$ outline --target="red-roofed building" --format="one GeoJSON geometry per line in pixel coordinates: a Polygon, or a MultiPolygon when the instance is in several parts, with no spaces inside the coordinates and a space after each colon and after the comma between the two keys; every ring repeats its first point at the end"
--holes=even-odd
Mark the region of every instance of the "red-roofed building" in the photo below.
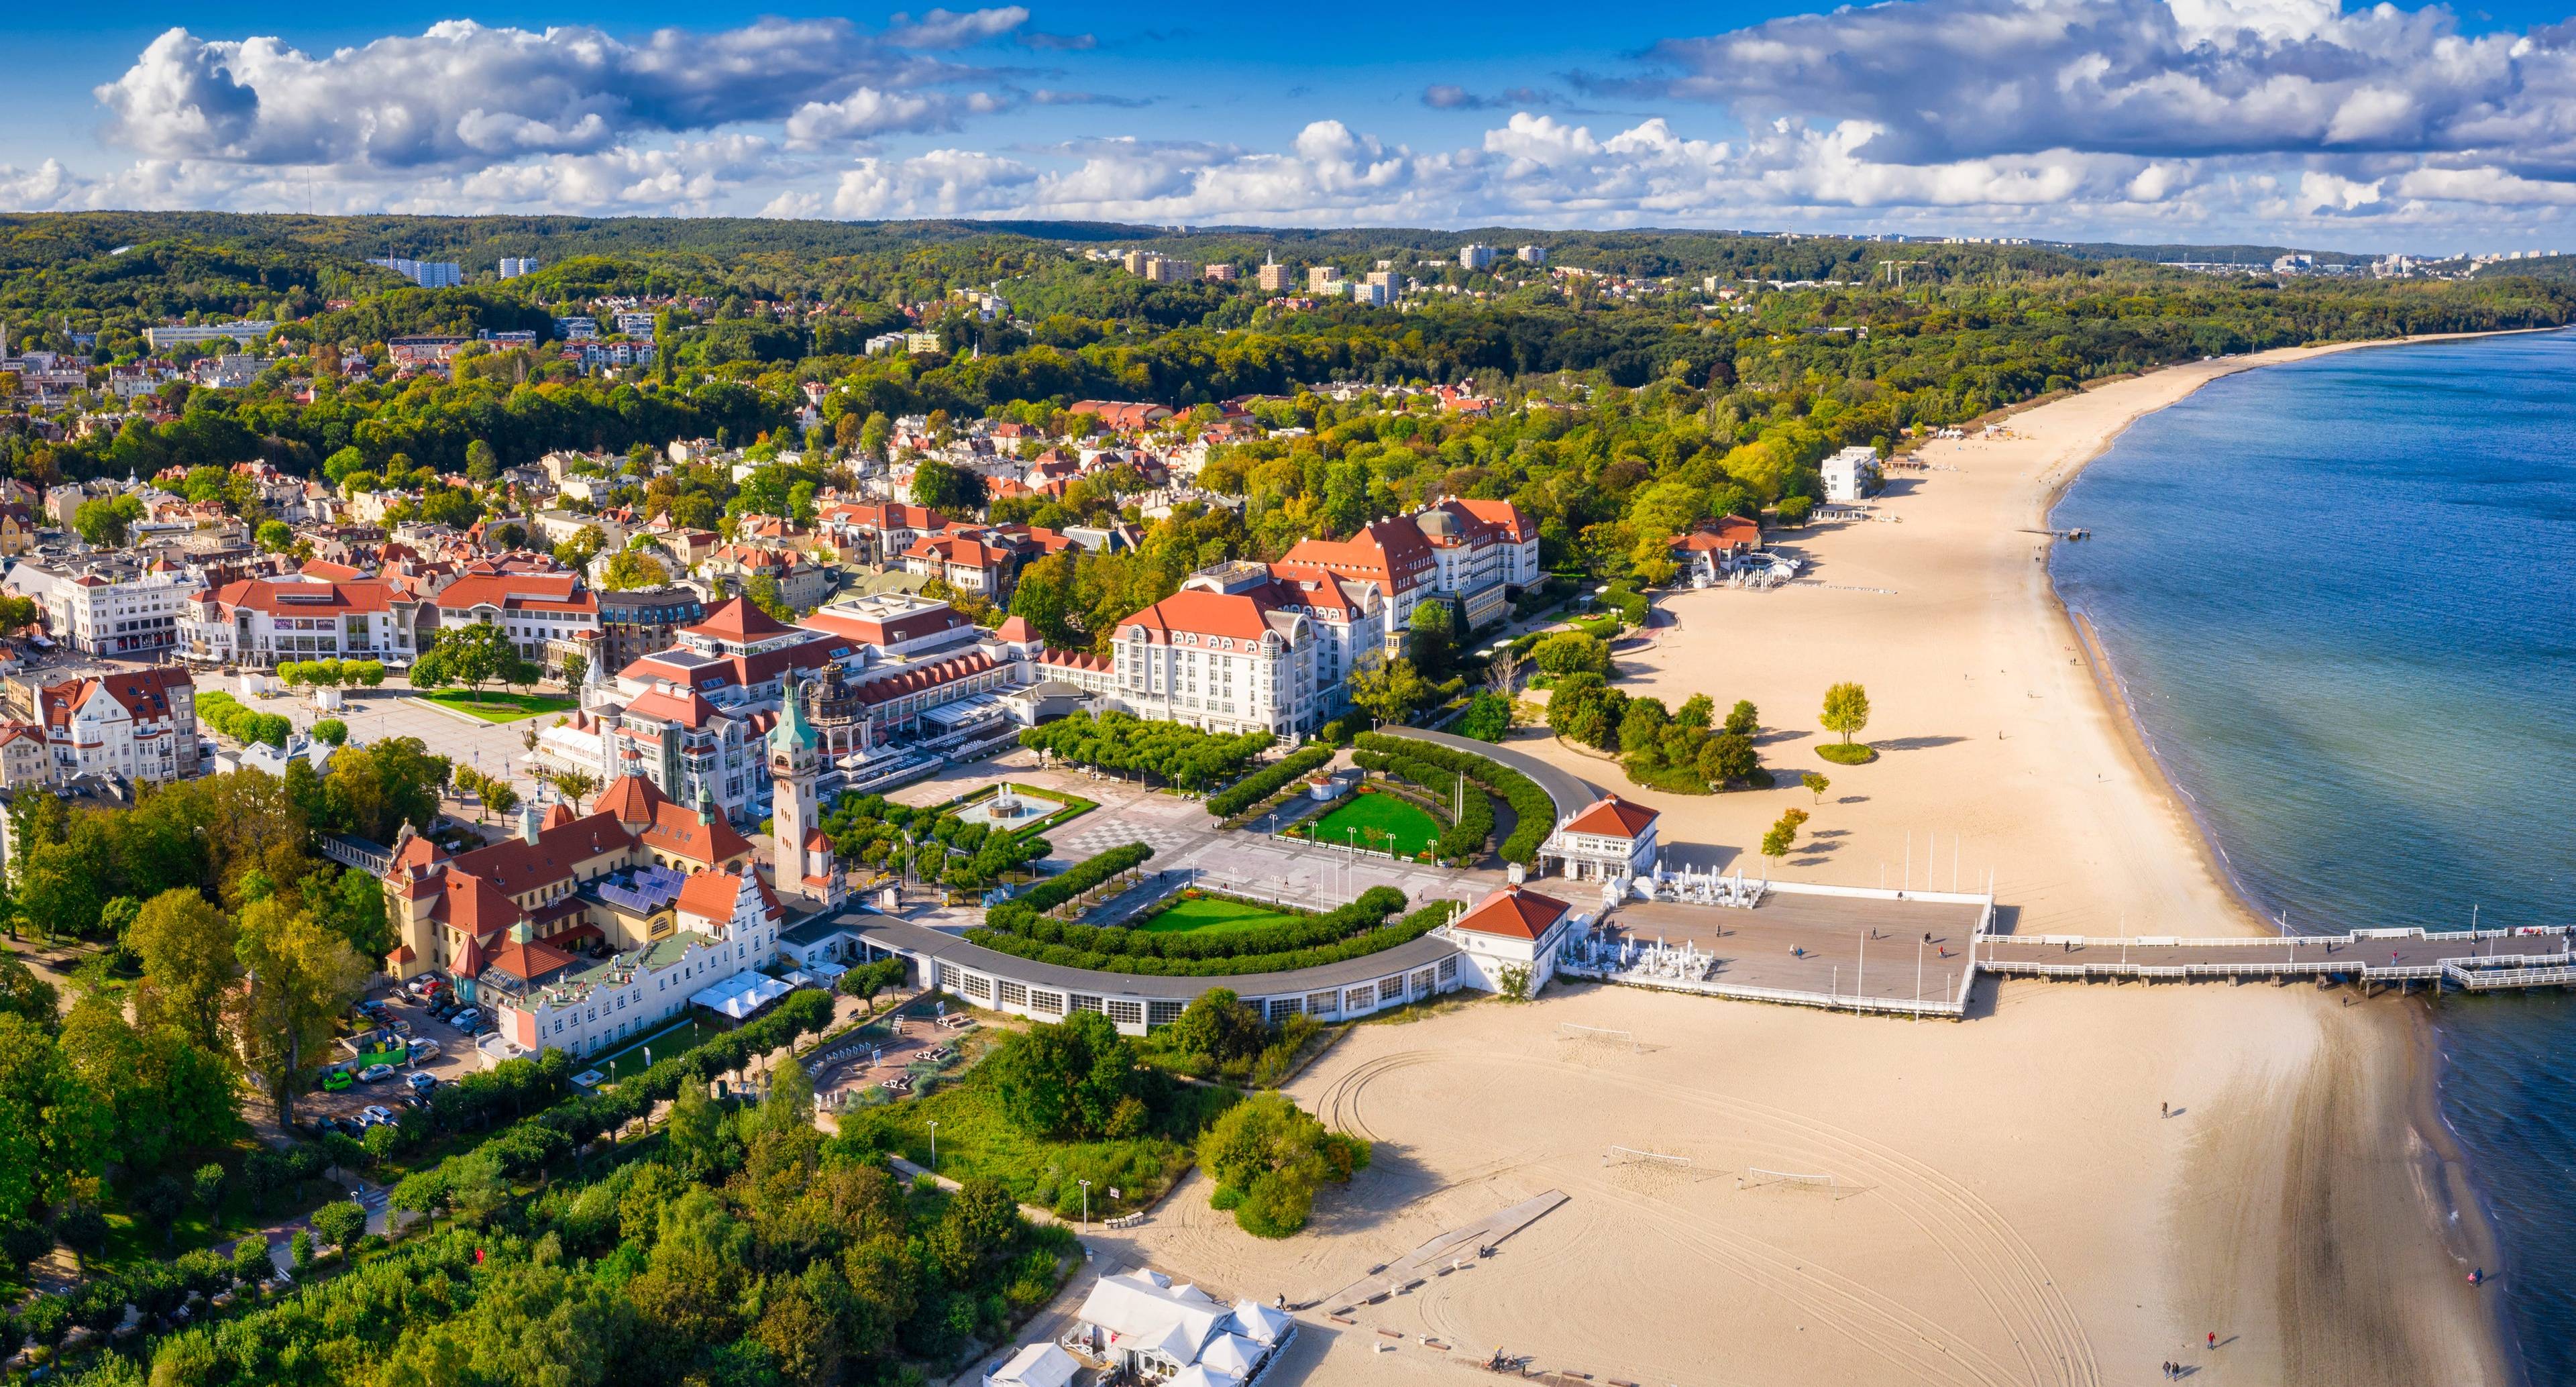
{"type": "Polygon", "coordinates": [[[1117,699],[1140,716],[1180,721],[1219,732],[1265,731],[1284,737],[1309,732],[1349,705],[1345,684],[1349,671],[1378,656],[1382,645],[1381,602],[1370,586],[1309,565],[1229,562],[1192,575],[1173,596],[1121,621],[1114,648],[1117,699]]]}
{"type": "Polygon", "coordinates": [[[1763,549],[1760,527],[1755,521],[1741,516],[1729,515],[1703,521],[1687,534],[1674,537],[1669,543],[1681,567],[1681,578],[1714,582],[1730,569],[1737,558],[1763,549]]]}
{"type": "Polygon", "coordinates": [[[1123,433],[1136,433],[1150,430],[1172,417],[1174,412],[1170,408],[1152,403],[1082,400],[1069,406],[1069,413],[1090,414],[1098,418],[1110,429],[1123,433]]]}
{"type": "Polygon", "coordinates": [[[1419,529],[1408,518],[1368,523],[1347,541],[1305,539],[1290,548],[1284,560],[1375,586],[1385,598],[1384,638],[1390,650],[1400,649],[1415,603],[1433,592],[1440,567],[1436,556],[1419,529]]]}
{"type": "Polygon", "coordinates": [[[166,666],[78,679],[40,689],[36,708],[51,760],[50,779],[58,784],[86,774],[118,777],[130,782],[157,782],[191,778],[198,774],[198,743],[193,681],[185,670],[166,666]]]}
{"type": "Polygon", "coordinates": [[[1550,861],[1560,862],[1564,876],[1578,879],[1623,880],[1652,873],[1659,853],[1657,834],[1658,811],[1610,794],[1560,823],[1539,850],[1542,871],[1550,861]]]}
{"type": "Polygon", "coordinates": [[[998,596],[1007,591],[1020,557],[1019,549],[987,543],[983,531],[967,530],[918,538],[901,554],[906,572],[940,578],[959,591],[998,596]]]}
{"type": "Polygon", "coordinates": [[[198,595],[189,652],[210,662],[263,667],[283,662],[335,657],[407,664],[426,646],[438,623],[433,610],[401,582],[384,577],[335,579],[308,574],[296,578],[240,580],[198,595]]]}
{"type": "Polygon", "coordinates": [[[1443,929],[1460,948],[1461,982],[1481,990],[1533,997],[1553,975],[1558,953],[1567,933],[1589,922],[1566,902],[1515,883],[1494,891],[1443,929]]]}
{"type": "Polygon", "coordinates": [[[505,560],[478,564],[439,593],[436,602],[440,626],[460,626],[477,622],[502,626],[523,658],[560,668],[562,651],[580,648],[566,643],[600,632],[599,604],[583,586],[579,575],[563,571],[525,571],[505,560]]]}

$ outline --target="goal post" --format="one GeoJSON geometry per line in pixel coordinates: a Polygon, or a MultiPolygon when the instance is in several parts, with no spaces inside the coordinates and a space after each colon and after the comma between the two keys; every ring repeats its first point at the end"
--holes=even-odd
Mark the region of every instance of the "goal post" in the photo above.
{"type": "Polygon", "coordinates": [[[1831,1173],[1810,1173],[1790,1172],[1758,1168],[1747,1168],[1748,1184],[1782,1184],[1808,1188],[1837,1189],[1840,1183],[1831,1173]]]}
{"type": "Polygon", "coordinates": [[[1594,1041],[1626,1046],[1632,1050],[1638,1048],[1633,1032],[1623,1029],[1591,1026],[1568,1022],[1559,1022],[1558,1027],[1559,1039],[1594,1041]]]}

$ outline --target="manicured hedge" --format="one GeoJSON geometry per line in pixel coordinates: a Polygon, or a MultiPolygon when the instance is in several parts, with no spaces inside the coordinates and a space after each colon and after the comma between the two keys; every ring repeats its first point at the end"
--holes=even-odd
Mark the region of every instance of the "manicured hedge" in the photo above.
{"type": "Polygon", "coordinates": [[[993,906],[987,912],[987,928],[1018,932],[1027,926],[1023,923],[1042,919],[1049,910],[1078,898],[1081,894],[1152,858],[1154,849],[1142,843],[1131,843],[1104,852],[1077,864],[1063,874],[1039,882],[1015,898],[993,906]]]}
{"type": "Polygon", "coordinates": [[[1385,921],[1406,904],[1401,891],[1375,886],[1347,905],[1323,915],[1303,915],[1283,924],[1254,928],[1158,933],[1115,926],[1093,926],[1038,917],[1019,931],[987,925],[969,932],[968,938],[978,945],[1023,958],[1092,971],[1160,976],[1232,976],[1311,967],[1377,952],[1420,936],[1447,919],[1447,904],[1429,906],[1391,925],[1385,921]]]}
{"type": "Polygon", "coordinates": [[[1335,754],[1334,748],[1311,744],[1292,753],[1278,762],[1254,772],[1206,801],[1208,811],[1221,819],[1231,817],[1259,802],[1289,783],[1330,762],[1335,754]]]}
{"type": "Polygon", "coordinates": [[[1506,861],[1533,862],[1547,835],[1553,830],[1556,810],[1552,797],[1526,776],[1487,758],[1427,742],[1370,733],[1357,738],[1358,749],[1390,757],[1402,757],[1463,775],[1511,804],[1518,821],[1514,833],[1501,845],[1500,854],[1506,861]]]}

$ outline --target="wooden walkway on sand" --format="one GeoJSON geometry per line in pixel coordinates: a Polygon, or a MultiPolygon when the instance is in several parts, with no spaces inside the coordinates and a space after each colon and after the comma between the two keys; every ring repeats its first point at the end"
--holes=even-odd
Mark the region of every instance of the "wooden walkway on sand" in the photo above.
{"type": "Polygon", "coordinates": [[[1292,1307],[1301,1310],[1319,1306],[1327,1307],[1329,1314],[1347,1317],[1355,1307],[1407,1293],[1430,1279],[1475,1262],[1490,1249],[1568,1201],[1563,1191],[1551,1190],[1461,1227],[1441,1234],[1394,1261],[1372,1268],[1367,1275],[1343,1288],[1292,1307]]]}

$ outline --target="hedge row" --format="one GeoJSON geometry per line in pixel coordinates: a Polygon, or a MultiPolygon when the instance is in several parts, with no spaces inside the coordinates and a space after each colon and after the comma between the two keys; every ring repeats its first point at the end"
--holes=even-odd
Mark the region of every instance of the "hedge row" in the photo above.
{"type": "Polygon", "coordinates": [[[1292,913],[1282,923],[1259,926],[1231,926],[1223,929],[1156,932],[1125,926],[1097,926],[1039,917],[1024,924],[994,925],[990,911],[984,928],[1043,945],[1062,945],[1080,953],[1114,957],[1202,960],[1285,953],[1334,944],[1378,925],[1405,905],[1404,893],[1391,887],[1373,887],[1349,904],[1325,914],[1292,913]]]}
{"type": "Polygon", "coordinates": [[[1017,897],[993,906],[987,912],[987,927],[1016,931],[1025,927],[1024,922],[1044,919],[1046,912],[1075,899],[1087,891],[1152,858],[1154,849],[1144,843],[1132,843],[1106,851],[1077,864],[1064,873],[1037,883],[1017,897]]]}
{"type": "Polygon", "coordinates": [[[1330,746],[1310,745],[1294,752],[1280,761],[1249,775],[1206,801],[1208,811],[1220,819],[1229,818],[1264,799],[1284,786],[1332,760],[1336,752],[1330,746]]]}
{"type": "Polygon", "coordinates": [[[1496,826],[1491,803],[1480,786],[1467,794],[1459,794],[1460,775],[1408,755],[1361,751],[1354,753],[1354,761],[1365,769],[1386,773],[1420,787],[1438,797],[1443,804],[1456,803],[1462,808],[1456,822],[1445,825],[1433,851],[1441,860],[1457,865],[1470,865],[1481,855],[1496,826]]]}
{"type": "Polygon", "coordinates": [[[1510,804],[1518,821],[1514,833],[1501,845],[1500,854],[1506,861],[1533,862],[1540,847],[1554,827],[1556,810],[1553,799],[1526,775],[1486,758],[1432,743],[1369,732],[1357,739],[1359,749],[1393,757],[1405,757],[1466,776],[1510,804]]]}
{"type": "Polygon", "coordinates": [[[1059,966],[1102,972],[1154,976],[1218,977],[1298,970],[1358,958],[1410,942],[1446,922],[1454,911],[1448,902],[1439,902],[1419,909],[1392,924],[1383,925],[1335,944],[1276,953],[1242,955],[1224,959],[1187,959],[1088,952],[1066,944],[1046,944],[1020,936],[981,931],[969,933],[976,943],[1016,956],[1059,966]]]}
{"type": "Polygon", "coordinates": [[[283,715],[263,713],[241,704],[230,695],[215,689],[197,697],[195,708],[198,721],[246,746],[262,741],[282,750],[292,732],[292,721],[283,715]]]}

